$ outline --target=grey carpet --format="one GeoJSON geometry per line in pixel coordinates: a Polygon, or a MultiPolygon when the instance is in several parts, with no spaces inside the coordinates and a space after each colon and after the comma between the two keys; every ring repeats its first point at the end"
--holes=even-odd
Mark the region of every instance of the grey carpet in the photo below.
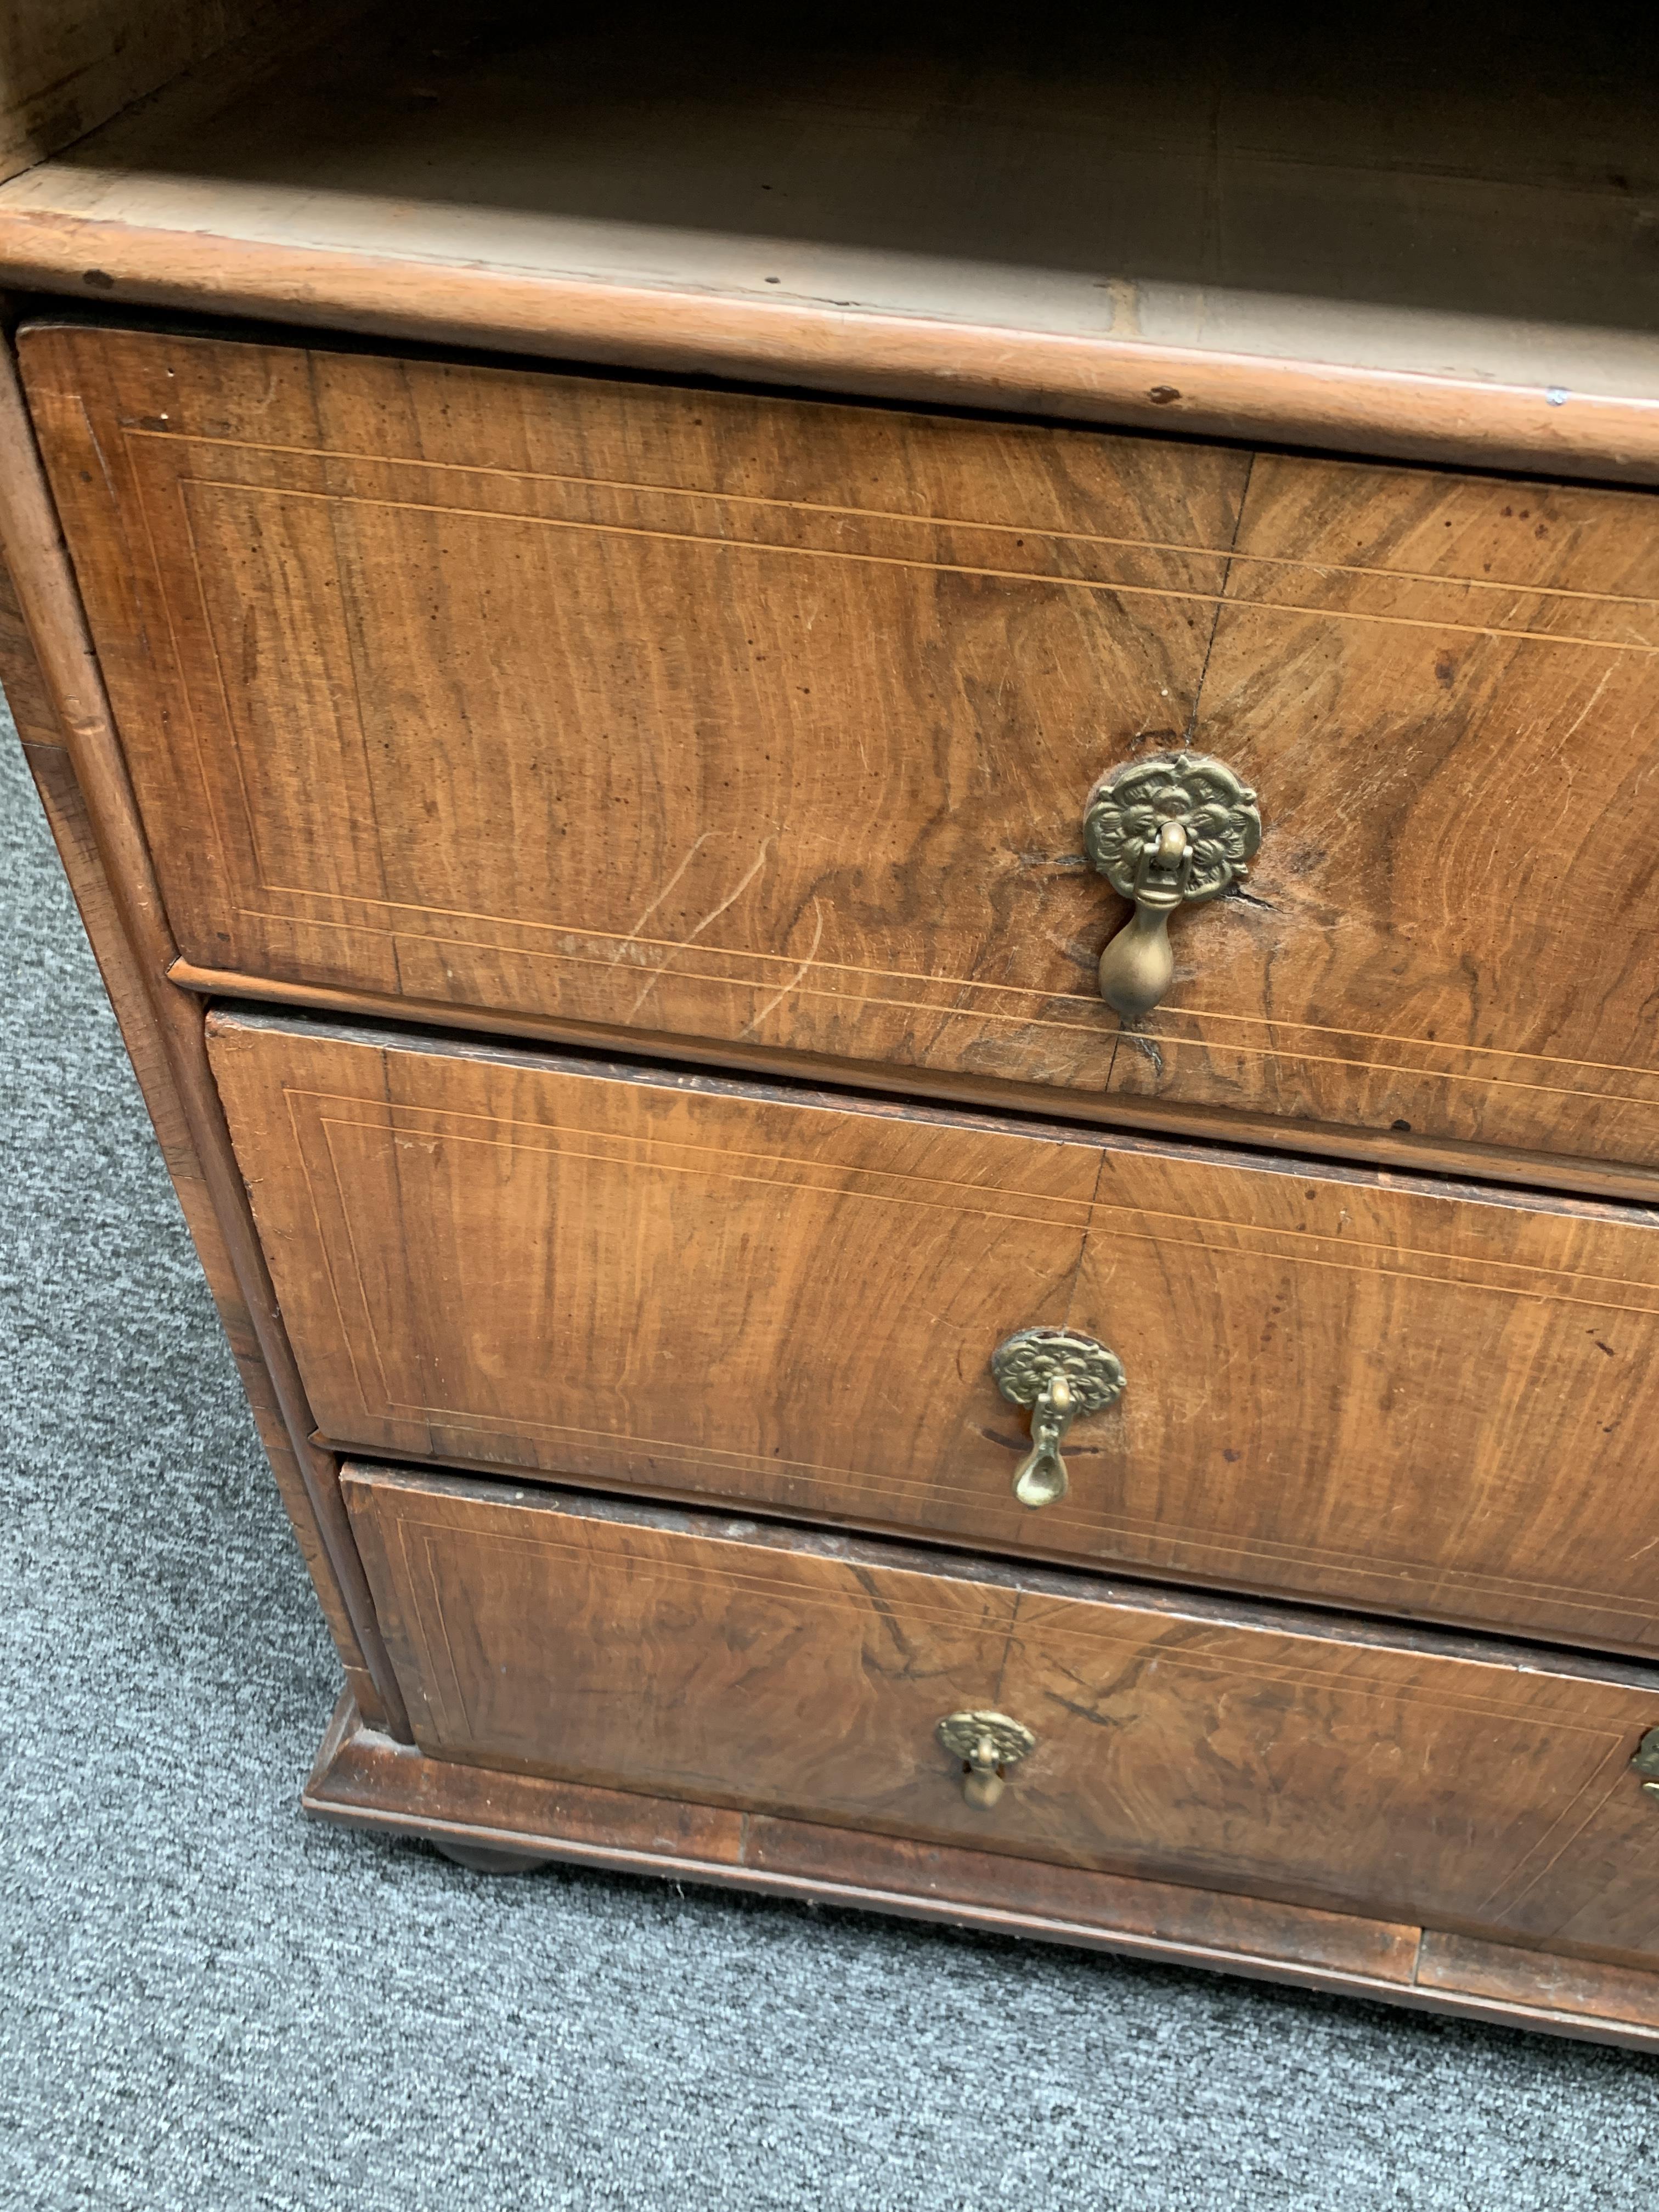
{"type": "Polygon", "coordinates": [[[1659,2061],[1042,1947],[584,1874],[480,1881],[414,1844],[350,1836],[303,1821],[295,1795],[337,1691],[335,1668],[45,829],[8,734],[3,743],[4,951],[0,1266],[4,1326],[3,1753],[4,2013],[0,2021],[0,2201],[7,2208],[281,2208],[281,2212],[720,2207],[945,2212],[945,2208],[1182,2212],[1650,2206],[1659,2171],[1659,2061]]]}

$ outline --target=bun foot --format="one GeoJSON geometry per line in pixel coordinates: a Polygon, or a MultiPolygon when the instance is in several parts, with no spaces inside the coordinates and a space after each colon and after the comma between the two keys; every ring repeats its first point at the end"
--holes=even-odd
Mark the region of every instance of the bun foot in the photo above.
{"type": "Polygon", "coordinates": [[[551,1863],[549,1856],[501,1848],[454,1844],[428,1838],[432,1848],[442,1856],[475,1873],[484,1875],[526,1874],[551,1863]]]}

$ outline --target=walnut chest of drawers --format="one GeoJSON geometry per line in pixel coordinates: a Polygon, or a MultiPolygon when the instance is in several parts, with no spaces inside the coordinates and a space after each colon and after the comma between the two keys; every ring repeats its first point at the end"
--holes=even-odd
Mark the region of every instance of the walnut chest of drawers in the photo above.
{"type": "MultiPolygon", "coordinates": [[[[521,29],[406,94],[392,18],[339,5],[201,51],[159,102],[124,47],[80,57],[109,127],[64,149],[24,100],[0,190],[0,272],[14,297],[0,406],[1,652],[14,712],[346,1673],[306,1805],[501,1870],[557,1857],[940,1917],[1659,2047],[1659,409],[1651,334],[1610,306],[1625,246],[1570,133],[1553,152],[1559,224],[1522,253],[1523,179],[1492,118],[1464,115],[1491,253],[1471,263],[1428,135],[1395,179],[1431,252],[1387,314],[1335,281],[1384,161],[1322,148],[1311,112],[1269,101],[1230,156],[1249,216],[1209,310],[1081,257],[1086,216],[1040,199],[1054,83],[989,45],[961,113],[1029,198],[952,215],[951,154],[901,222],[846,149],[795,142],[811,54],[751,114],[732,52],[690,92],[611,58],[521,29]],[[742,212],[771,167],[823,195],[811,238],[742,212]],[[628,154],[650,131],[667,151],[648,191],[628,154]],[[443,109],[415,157],[409,101],[443,109]]],[[[1080,32],[1069,125],[1105,207],[1115,118],[1154,96],[1080,32]]],[[[877,170],[905,137],[879,88],[951,59],[895,30],[856,58],[877,170]]],[[[1133,267],[1138,220],[1182,235],[1180,134],[1170,120],[1146,214],[1101,235],[1133,267]]]]}

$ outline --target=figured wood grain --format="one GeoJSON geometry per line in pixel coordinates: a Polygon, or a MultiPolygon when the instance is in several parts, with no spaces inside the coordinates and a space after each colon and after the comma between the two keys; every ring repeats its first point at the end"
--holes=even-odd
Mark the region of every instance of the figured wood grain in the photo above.
{"type": "Polygon", "coordinates": [[[264,82],[171,94],[0,191],[0,272],[17,285],[177,304],[539,354],[1161,426],[1606,475],[1659,471],[1650,227],[1656,180],[1644,45],[1595,16],[1564,38],[1556,13],[1510,7],[1498,42],[1451,17],[1383,9],[1309,31],[1209,4],[1168,18],[1088,8],[837,10],[786,16],[616,6],[593,20],[516,6],[472,8],[459,36],[453,6],[401,3],[355,36],[286,55],[264,82]]]}
{"type": "Polygon", "coordinates": [[[1207,1888],[1647,1965],[1659,1956],[1655,1808],[1629,1765],[1659,1695],[1644,1672],[1419,1637],[1297,1612],[1254,1613],[1099,1582],[759,1526],[391,1470],[351,1469],[345,1489],[421,1749],[430,1757],[1207,1888]],[[1022,1720],[1037,1740],[994,1808],[973,1808],[934,1730],[944,1714],[991,1707],[1022,1720]]]}
{"type": "Polygon", "coordinates": [[[360,1703],[396,1735],[408,1726],[344,1515],[335,1460],[313,1443],[313,1424],[248,1212],[207,1062],[201,1006],[167,980],[178,950],[168,929],[101,681],[9,353],[0,348],[0,550],[21,625],[6,635],[6,676],[25,668],[19,691],[32,717],[49,711],[55,741],[27,748],[66,871],[205,1268],[324,1610],[360,1703]]]}
{"type": "Polygon", "coordinates": [[[514,1850],[569,1863],[937,1921],[1289,1984],[1641,2050],[1659,2049],[1653,2018],[1659,1975],[1528,1949],[1429,1934],[1414,1928],[1182,1885],[1156,1882],[766,1815],[757,1815],[429,1759],[368,1729],[343,1698],[303,1796],[312,1815],[368,1832],[422,1834],[439,1844],[514,1850]]]}
{"type": "MultiPolygon", "coordinates": [[[[1327,1122],[1285,1119],[1121,1091],[1096,1095],[1072,1091],[1058,1100],[1051,1089],[1000,1079],[909,1068],[902,1079],[906,1096],[981,1106],[997,1115],[1024,1113],[1051,1117],[1062,1104],[1068,1118],[1182,1139],[1219,1141],[1305,1158],[1313,1155],[1536,1188],[1546,1176],[1552,1188],[1600,1198],[1659,1204],[1659,1164],[1650,1167],[1554,1157],[1543,1164],[1536,1153],[1429,1140],[1400,1130],[1359,1132],[1327,1122]]],[[[202,969],[180,958],[167,971],[178,986],[203,995],[349,1017],[393,1019],[598,1051],[732,1071],[753,1079],[779,1078],[891,1094],[896,1084],[892,1068],[784,1049],[596,1024],[317,985],[297,985],[236,971],[202,969]]]]}
{"type": "Polygon", "coordinates": [[[1269,794],[1272,820],[1244,901],[1224,902],[1212,927],[1176,925],[1181,981],[1113,1067],[1113,1089],[1280,1114],[1472,1135],[1534,1131],[1553,1148],[1651,1160],[1659,1141],[1650,993],[1659,959],[1659,825],[1650,793],[1659,749],[1658,508],[1647,497],[1257,455],[1207,664],[1200,714],[1205,744],[1269,794]]]}
{"type": "MultiPolygon", "coordinates": [[[[1134,732],[1174,733],[1189,720],[1248,464],[1242,454],[574,380],[338,359],[331,374],[307,356],[113,333],[40,330],[25,342],[43,368],[34,391],[183,950],[198,963],[721,1034],[809,1038],[868,1057],[960,1061],[991,1029],[1025,1030],[1030,982],[1080,963],[1044,935],[1080,917],[1077,812],[1104,754],[1098,720],[1107,698],[1134,732]],[[170,835],[185,805],[208,837],[170,835]],[[373,458],[387,448],[419,457],[413,471],[373,458]],[[1180,595],[1197,575],[1210,601],[1180,595]]],[[[1111,1061],[1110,1023],[1093,1018],[1078,1037],[1097,1085],[1111,1061]]]]}
{"type": "Polygon", "coordinates": [[[1646,1473],[1659,1376],[1659,1221],[1649,1212],[1243,1156],[509,1049],[220,1011],[210,1021],[212,1060],[312,1406],[335,1443],[758,1504],[790,1513],[1260,1589],[1641,1650],[1659,1632],[1652,1589],[1659,1513],[1646,1473]],[[1073,1430],[1069,1498],[1034,1513],[1011,1494],[1027,1422],[995,1389],[990,1353],[1014,1329],[1066,1324],[1111,1346],[1129,1375],[1120,1405],[1073,1430]]]}
{"type": "Polygon", "coordinates": [[[1644,996],[1659,813],[1659,608],[1647,495],[1525,485],[779,399],[51,325],[25,334],[33,392],[180,947],[193,967],[291,983],[1048,1087],[1056,1098],[1121,1097],[1536,1154],[1648,1167],[1659,1152],[1659,1066],[1644,996]],[[1125,911],[1079,852],[1082,803],[1106,768],[1188,739],[1255,778],[1268,830],[1249,893],[1176,918],[1177,979],[1144,1036],[1123,1036],[1095,989],[1094,961],[1125,911]]]}

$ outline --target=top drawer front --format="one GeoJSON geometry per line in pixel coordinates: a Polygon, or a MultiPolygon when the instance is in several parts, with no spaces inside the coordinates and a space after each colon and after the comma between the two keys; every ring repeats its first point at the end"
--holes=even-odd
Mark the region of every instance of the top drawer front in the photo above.
{"type": "Polygon", "coordinates": [[[25,337],[29,384],[181,948],[195,966],[421,1001],[1211,1105],[1635,1163],[1659,1152],[1659,1061],[1647,996],[1659,943],[1646,901],[1659,844],[1659,578],[1650,498],[757,397],[99,330],[44,329],[25,337]],[[1096,779],[1139,753],[1186,743],[1224,760],[1259,791],[1267,832],[1248,891],[1176,917],[1175,983],[1133,1046],[1095,991],[1093,963],[1125,909],[1081,854],[1080,816],[1096,779]]]}

